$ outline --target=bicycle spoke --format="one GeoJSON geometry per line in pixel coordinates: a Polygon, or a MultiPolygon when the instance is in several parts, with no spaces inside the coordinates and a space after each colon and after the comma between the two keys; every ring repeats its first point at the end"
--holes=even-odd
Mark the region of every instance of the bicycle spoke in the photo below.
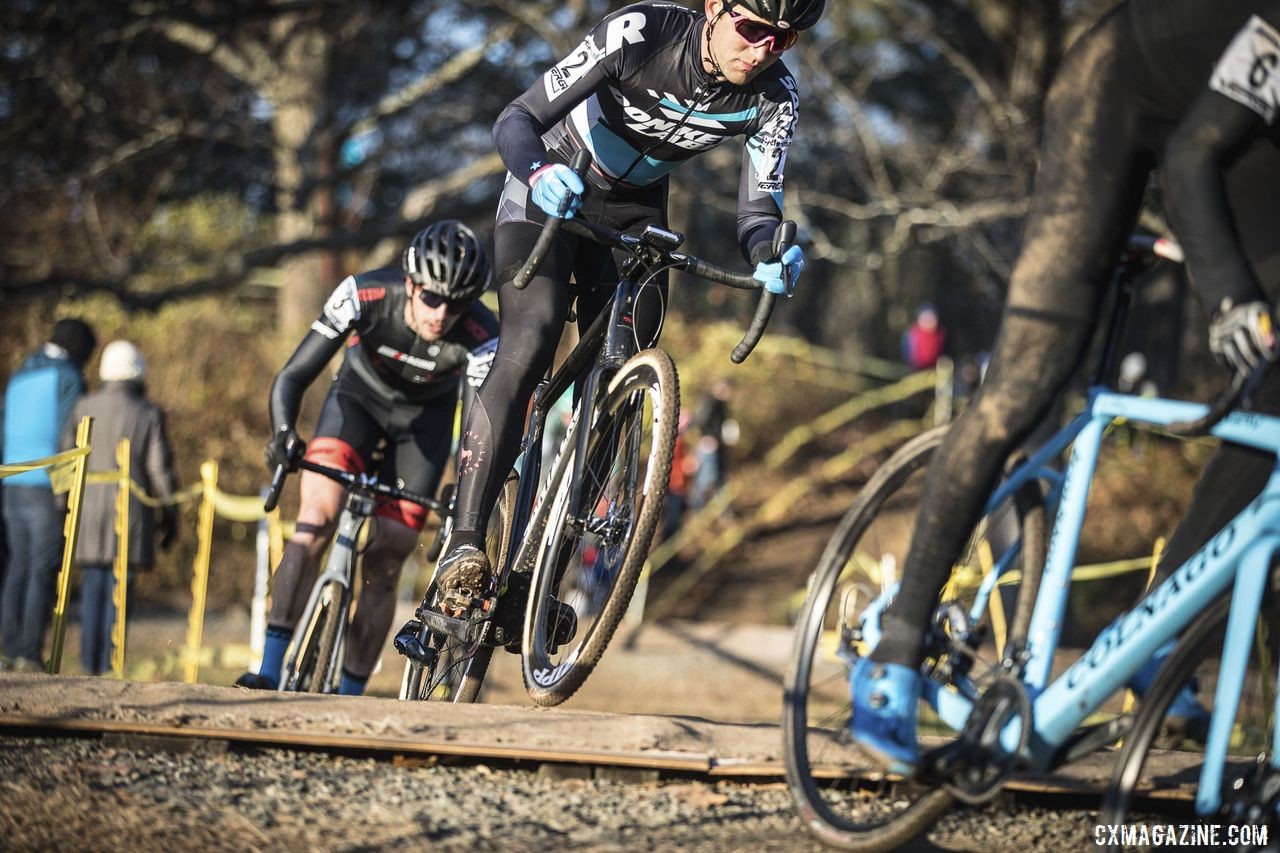
{"type": "Polygon", "coordinates": [[[619,370],[598,405],[585,457],[577,467],[582,476],[575,490],[568,474],[576,466],[566,463],[550,493],[550,510],[541,545],[532,606],[536,609],[524,637],[526,685],[535,701],[554,705],[572,693],[601,654],[625,610],[657,524],[672,459],[677,408],[674,368],[665,354],[652,349],[635,357],[619,370]],[[569,506],[576,493],[578,507],[569,506]]]}

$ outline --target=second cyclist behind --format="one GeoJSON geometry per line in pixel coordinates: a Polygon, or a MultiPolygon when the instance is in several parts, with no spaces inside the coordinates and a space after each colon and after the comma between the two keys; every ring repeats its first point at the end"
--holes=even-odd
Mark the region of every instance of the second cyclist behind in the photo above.
{"type": "MultiPolygon", "coordinates": [[[[380,479],[417,494],[434,495],[451,448],[459,388],[475,389],[486,374],[497,342],[498,319],[477,299],[491,282],[491,261],[474,232],[460,222],[449,220],[432,224],[413,237],[399,265],[346,277],[339,285],[293,355],[275,378],[270,395],[270,416],[274,431],[265,453],[267,468],[294,467],[303,458],[354,473],[375,471],[374,451],[382,441],[386,448],[376,472],[380,479]],[[346,342],[346,356],[321,410],[314,439],[307,446],[295,427],[303,393],[346,342]]],[[[362,694],[392,622],[399,571],[416,545],[428,511],[413,502],[380,499],[363,555],[358,603],[349,631],[340,693],[362,694]]],[[[250,688],[275,689],[279,682],[285,653],[318,572],[319,561],[335,529],[345,496],[342,486],[318,474],[303,471],[300,482],[301,503],[294,534],[275,573],[263,659],[258,673],[245,673],[236,683],[250,688]]]]}

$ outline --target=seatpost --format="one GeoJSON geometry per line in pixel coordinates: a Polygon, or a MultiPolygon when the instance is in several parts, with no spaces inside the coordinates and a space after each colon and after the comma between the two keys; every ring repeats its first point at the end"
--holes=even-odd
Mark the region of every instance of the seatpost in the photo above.
{"type": "Polygon", "coordinates": [[[1113,379],[1116,368],[1119,347],[1125,336],[1134,296],[1133,280],[1137,271],[1136,265],[1131,256],[1126,256],[1121,262],[1114,278],[1115,284],[1113,288],[1113,305],[1104,339],[1102,354],[1091,378],[1091,385],[1109,385],[1113,379]]]}

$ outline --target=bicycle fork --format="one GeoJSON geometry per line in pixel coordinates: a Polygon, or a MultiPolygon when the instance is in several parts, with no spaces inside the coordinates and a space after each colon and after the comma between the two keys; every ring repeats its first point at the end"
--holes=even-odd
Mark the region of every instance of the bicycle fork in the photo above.
{"type": "MultiPolygon", "coordinates": [[[[294,631],[279,688],[283,691],[297,690],[297,672],[300,655],[311,635],[319,627],[315,623],[323,592],[331,582],[336,582],[342,590],[338,601],[330,601],[327,606],[339,608],[338,633],[329,661],[317,661],[313,678],[323,678],[336,672],[338,663],[342,659],[353,578],[356,541],[364,519],[348,509],[341,514],[338,528],[324,570],[313,584],[307,603],[294,631]]],[[[371,516],[374,500],[350,494],[347,502],[365,501],[371,516]]]]}
{"type": "MultiPolygon", "coordinates": [[[[1242,555],[1234,584],[1222,656],[1196,801],[1196,812],[1202,816],[1216,814],[1221,807],[1224,770],[1231,733],[1238,709],[1258,616],[1270,571],[1272,557],[1280,548],[1280,532],[1258,538],[1242,555]]],[[[1273,769],[1280,768],[1280,756],[1276,751],[1277,738],[1280,734],[1280,718],[1277,718],[1272,736],[1270,762],[1273,769]]]]}

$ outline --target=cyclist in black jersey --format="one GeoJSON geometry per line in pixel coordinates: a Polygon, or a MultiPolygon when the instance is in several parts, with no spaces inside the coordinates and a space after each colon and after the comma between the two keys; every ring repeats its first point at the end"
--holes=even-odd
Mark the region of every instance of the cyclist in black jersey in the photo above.
{"type": "MultiPolygon", "coordinates": [[[[576,48],[505,109],[494,124],[495,143],[509,172],[496,216],[495,252],[504,329],[496,360],[464,428],[454,531],[438,577],[443,589],[485,596],[491,573],[482,545],[486,517],[516,456],[528,399],[551,363],[571,301],[569,278],[576,280],[579,329],[585,329],[608,301],[617,272],[610,250],[562,232],[528,288],[516,291],[510,280],[530,254],[546,216],[568,203],[569,213],[621,230],[638,231],[650,224],[665,225],[668,174],[682,162],[735,136],[746,136],[738,200],[738,236],[743,256],[756,265],[756,276],[772,291],[790,294],[804,261],[798,246],[775,259],[770,240],[781,217],[784,164],[797,119],[796,84],[780,57],[821,16],[826,0],[706,0],[702,12],[667,3],[644,3],[626,7],[601,21],[576,48]],[[584,147],[593,154],[590,188],[565,164],[584,147]]],[[[657,339],[668,291],[664,274],[653,279],[635,306],[635,327],[644,346],[657,339]]]]}
{"type": "MultiPolygon", "coordinates": [[[[1272,313],[1280,287],[1280,239],[1273,214],[1280,191],[1280,130],[1275,123],[1280,101],[1280,1],[1131,0],[1114,7],[1070,49],[1048,94],[1042,155],[1035,193],[1000,332],[985,383],[951,429],[928,470],[919,515],[897,597],[884,614],[882,640],[851,673],[854,740],[898,772],[910,772],[918,758],[914,729],[926,624],[956,556],[973,527],[1008,458],[1067,384],[1085,354],[1108,278],[1134,225],[1150,174],[1158,174],[1169,219],[1185,252],[1194,288],[1212,317],[1209,344],[1218,358],[1241,372],[1277,358],[1272,313]]],[[[1259,451],[1224,444],[1203,472],[1186,517],[1172,538],[1161,569],[1177,568],[1262,490],[1272,459],[1259,451]]],[[[1256,409],[1280,413],[1280,382],[1270,367],[1252,398],[1256,409]]],[[[1167,649],[1130,683],[1139,692],[1150,683],[1167,649]]],[[[1180,697],[1181,713],[1205,715],[1192,693],[1180,697]]]]}
{"type": "MultiPolygon", "coordinates": [[[[349,276],[340,283],[294,354],[276,377],[270,393],[270,417],[275,430],[264,455],[270,471],[280,464],[293,468],[302,457],[353,473],[370,471],[376,466],[379,477],[417,494],[433,495],[450,451],[459,386],[464,387],[464,407],[486,374],[497,344],[498,324],[492,312],[476,300],[491,282],[491,262],[475,234],[462,223],[446,219],[417,233],[403,255],[402,265],[349,276]],[[346,341],[345,357],[323,405],[313,440],[307,446],[294,429],[303,394],[346,341]],[[373,460],[380,443],[384,445],[380,464],[373,460]]],[[[360,600],[351,624],[340,693],[361,694],[394,616],[395,589],[401,567],[416,545],[427,511],[416,503],[379,499],[362,562],[360,600]]],[[[236,683],[247,687],[276,689],[285,652],[341,510],[344,488],[323,476],[304,471],[300,480],[301,504],[294,533],[275,574],[265,648],[259,673],[247,673],[236,683]]]]}

